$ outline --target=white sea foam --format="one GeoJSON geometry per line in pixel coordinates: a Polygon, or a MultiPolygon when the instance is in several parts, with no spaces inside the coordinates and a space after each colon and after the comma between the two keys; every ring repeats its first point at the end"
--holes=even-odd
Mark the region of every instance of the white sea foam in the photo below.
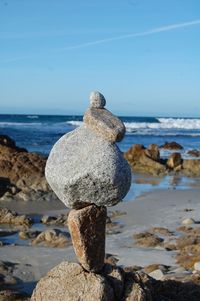
{"type": "Polygon", "coordinates": [[[42,125],[42,123],[36,122],[32,123],[28,123],[27,121],[27,123],[17,122],[0,122],[0,127],[9,126],[15,126],[13,127],[20,126],[24,126],[28,127],[29,126],[42,125]]]}
{"type": "Polygon", "coordinates": [[[152,130],[153,129],[157,130],[162,129],[173,129],[192,130],[200,130],[200,119],[195,119],[167,118],[158,118],[156,119],[160,122],[155,123],[141,122],[125,122],[125,127],[126,125],[127,132],[133,132],[134,130],[143,129],[148,129],[152,130]]]}
{"type": "MultiPolygon", "coordinates": [[[[185,135],[189,134],[191,136],[200,136],[200,119],[172,118],[157,118],[157,122],[124,122],[126,129],[127,133],[137,134],[142,135],[149,135],[153,134],[156,135],[160,135],[163,130],[163,135],[174,135],[172,136],[181,135],[185,135]],[[190,131],[190,133],[187,132],[190,131]]],[[[36,122],[0,122],[0,127],[25,127],[40,126],[45,124],[37,121],[38,115],[29,115],[26,117],[32,119],[36,122]]],[[[54,125],[61,126],[70,125],[74,127],[78,127],[82,125],[83,121],[74,120],[70,120],[70,121],[54,123],[50,126],[54,125]]]]}
{"type": "Polygon", "coordinates": [[[66,123],[70,125],[75,126],[77,127],[82,125],[83,123],[83,121],[77,121],[71,120],[73,121],[67,121],[66,123]]]}
{"type": "Polygon", "coordinates": [[[36,115],[28,115],[27,118],[32,119],[38,119],[40,117],[36,115]]]}
{"type": "MultiPolygon", "coordinates": [[[[126,129],[127,133],[130,133],[138,135],[152,135],[158,136],[162,135],[162,131],[165,136],[177,136],[181,135],[196,136],[200,136],[200,119],[194,119],[174,118],[157,118],[157,122],[124,122],[126,129]],[[193,132],[196,131],[198,132],[193,132]]],[[[69,125],[76,127],[83,125],[83,121],[72,120],[65,122],[69,125]]]]}
{"type": "Polygon", "coordinates": [[[186,129],[200,129],[200,119],[192,119],[174,118],[158,118],[159,122],[167,128],[171,128],[186,129]]]}

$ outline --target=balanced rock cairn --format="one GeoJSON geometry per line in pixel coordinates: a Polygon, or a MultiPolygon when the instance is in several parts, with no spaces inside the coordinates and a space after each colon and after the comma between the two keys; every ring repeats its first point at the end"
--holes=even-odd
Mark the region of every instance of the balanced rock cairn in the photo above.
{"type": "Polygon", "coordinates": [[[105,109],[106,100],[102,94],[98,92],[92,92],[90,96],[90,107],[84,115],[84,125],[63,136],[54,146],[47,161],[46,170],[46,178],[53,190],[64,204],[71,209],[68,219],[68,224],[71,235],[74,248],[78,260],[87,271],[97,272],[103,269],[105,253],[105,230],[107,213],[106,206],[111,206],[116,204],[123,199],[130,187],[131,181],[131,170],[116,144],[114,143],[123,139],[125,132],[125,127],[123,123],[109,111],[105,109]]]}
{"type": "Polygon", "coordinates": [[[105,232],[107,212],[106,207],[115,205],[123,199],[129,190],[131,183],[131,170],[118,147],[115,143],[123,139],[125,132],[125,127],[123,123],[109,111],[105,109],[106,101],[103,95],[98,92],[92,92],[90,96],[90,108],[85,112],[83,125],[71,132],[66,134],[58,140],[52,149],[47,162],[45,171],[47,180],[53,190],[64,204],[71,209],[68,218],[68,226],[71,234],[73,246],[78,260],[85,271],[96,273],[100,273],[104,266],[105,252],[105,232]]]}

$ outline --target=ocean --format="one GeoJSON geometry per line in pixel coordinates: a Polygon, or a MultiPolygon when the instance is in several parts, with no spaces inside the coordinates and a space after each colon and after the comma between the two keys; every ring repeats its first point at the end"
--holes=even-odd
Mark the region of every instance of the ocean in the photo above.
{"type": "MultiPolygon", "coordinates": [[[[167,141],[175,141],[181,144],[184,148],[182,152],[183,157],[188,157],[187,151],[193,149],[200,149],[200,118],[180,118],[136,117],[124,117],[119,118],[125,123],[126,129],[126,135],[122,142],[118,143],[120,150],[124,152],[125,151],[134,144],[139,143],[147,147],[149,144],[154,143],[161,145],[167,141]]],[[[36,152],[48,155],[54,143],[63,135],[73,130],[82,124],[83,116],[75,116],[71,115],[67,116],[45,115],[0,115],[0,134],[8,135],[16,141],[17,145],[25,148],[31,152],[36,152]]],[[[167,152],[161,151],[161,156],[167,156],[167,152]]]]}
{"type": "MultiPolygon", "coordinates": [[[[117,144],[122,152],[127,151],[132,145],[137,143],[142,144],[146,147],[150,144],[155,143],[160,146],[166,142],[175,141],[183,146],[183,150],[180,151],[183,158],[190,158],[187,152],[192,149],[200,149],[200,118],[181,118],[137,117],[119,117],[125,123],[126,129],[126,134],[124,140],[117,144]]],[[[83,116],[75,116],[71,115],[67,116],[43,115],[0,115],[0,135],[4,134],[9,136],[15,140],[18,146],[26,148],[28,151],[40,153],[47,156],[55,142],[63,135],[73,130],[82,124],[83,116]]],[[[199,181],[177,175],[170,175],[160,178],[144,175],[140,175],[134,173],[132,177],[132,183],[131,188],[124,201],[132,200],[143,193],[158,189],[186,189],[194,187],[199,187],[199,181]]],[[[165,158],[169,155],[170,151],[161,150],[161,157],[165,158]]]]}

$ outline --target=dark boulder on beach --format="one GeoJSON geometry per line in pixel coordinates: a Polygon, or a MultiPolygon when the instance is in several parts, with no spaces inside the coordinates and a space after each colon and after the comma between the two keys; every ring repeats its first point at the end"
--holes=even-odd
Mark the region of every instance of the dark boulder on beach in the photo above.
{"type": "Polygon", "coordinates": [[[160,148],[170,150],[182,150],[183,148],[183,146],[182,146],[178,143],[174,141],[170,142],[165,142],[162,146],[161,144],[160,148]]]}
{"type": "Polygon", "coordinates": [[[191,150],[186,153],[189,155],[195,157],[200,157],[200,150],[199,150],[193,149],[195,150],[191,150]]]}
{"type": "Polygon", "coordinates": [[[187,159],[183,161],[183,174],[187,176],[200,176],[200,160],[196,159],[187,159]]]}
{"type": "Polygon", "coordinates": [[[159,148],[157,144],[151,144],[147,147],[149,148],[146,150],[147,155],[152,159],[158,162],[160,159],[160,153],[159,148]]]}
{"type": "MultiPolygon", "coordinates": [[[[200,159],[186,159],[182,158],[181,153],[177,151],[177,152],[172,153],[166,158],[161,158],[160,155],[159,148],[156,144],[152,144],[145,148],[145,146],[141,144],[135,144],[127,150],[124,154],[124,156],[132,167],[133,172],[143,173],[153,175],[157,175],[161,176],[166,175],[170,173],[178,173],[185,176],[195,177],[200,175],[200,159]]],[[[175,142],[167,142],[160,147],[165,148],[163,149],[171,150],[175,149],[179,150],[183,148],[181,145],[175,142]]],[[[194,154],[197,155],[200,153],[200,151],[194,150],[194,154]]]]}
{"type": "Polygon", "coordinates": [[[47,192],[53,194],[45,178],[44,171],[46,163],[46,157],[39,154],[34,153],[30,153],[25,149],[16,146],[15,141],[9,137],[1,134],[0,139],[0,197],[4,200],[13,198],[14,195],[18,199],[25,200],[34,199],[34,195],[37,194],[37,198],[43,196],[43,193],[47,192]]]}
{"type": "Polygon", "coordinates": [[[172,153],[169,157],[166,164],[167,166],[170,170],[177,169],[179,166],[181,170],[182,165],[181,167],[183,161],[180,153],[176,152],[174,153],[172,153]]]}
{"type": "Polygon", "coordinates": [[[133,171],[145,173],[149,173],[155,175],[165,174],[166,170],[166,169],[165,165],[161,163],[159,150],[157,146],[153,144],[148,147],[150,148],[145,148],[143,145],[139,144],[134,144],[128,151],[124,153],[125,158],[127,159],[131,166],[133,170],[133,171]]]}
{"type": "Polygon", "coordinates": [[[25,215],[20,215],[18,214],[14,211],[12,211],[6,208],[0,208],[0,224],[7,224],[22,227],[27,228],[31,227],[32,221],[30,218],[25,215]]]}
{"type": "Polygon", "coordinates": [[[13,139],[6,135],[0,135],[0,145],[8,147],[19,152],[21,151],[22,152],[26,152],[28,151],[24,148],[21,148],[17,146],[16,145],[15,141],[13,139]]]}
{"type": "Polygon", "coordinates": [[[51,230],[46,230],[40,233],[36,236],[32,242],[32,245],[48,246],[53,247],[61,247],[59,248],[65,247],[71,245],[71,242],[70,235],[68,232],[64,232],[58,229],[49,229],[51,230]]]}

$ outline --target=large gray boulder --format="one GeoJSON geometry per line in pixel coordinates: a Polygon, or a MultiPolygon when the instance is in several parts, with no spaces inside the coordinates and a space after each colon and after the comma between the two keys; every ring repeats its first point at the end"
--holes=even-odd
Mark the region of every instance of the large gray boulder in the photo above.
{"type": "Polygon", "coordinates": [[[84,125],[61,137],[54,146],[47,161],[45,172],[46,178],[51,187],[57,195],[60,200],[69,208],[81,208],[90,203],[93,203],[99,206],[112,206],[122,200],[129,190],[131,183],[131,170],[118,147],[101,136],[99,136],[85,125],[84,125]]]}

